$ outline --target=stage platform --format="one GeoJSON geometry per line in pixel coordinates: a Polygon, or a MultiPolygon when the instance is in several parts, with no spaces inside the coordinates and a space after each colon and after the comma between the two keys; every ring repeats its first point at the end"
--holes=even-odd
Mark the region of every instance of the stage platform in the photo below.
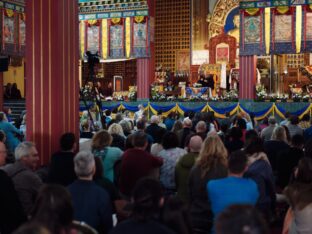
{"type": "MultiPolygon", "coordinates": [[[[168,115],[172,110],[181,114],[185,112],[201,112],[214,111],[216,118],[224,118],[226,112],[230,112],[232,116],[238,112],[243,111],[254,115],[258,120],[271,115],[275,116],[279,119],[283,119],[286,112],[297,115],[301,117],[307,113],[311,115],[312,109],[312,104],[309,102],[262,102],[250,101],[228,102],[217,101],[215,102],[154,102],[144,101],[128,102],[106,101],[102,103],[102,110],[108,109],[112,111],[123,110],[127,110],[131,112],[134,112],[138,110],[138,105],[143,104],[150,116],[153,114],[157,114],[158,111],[162,111],[163,115],[168,115]]],[[[86,110],[87,108],[81,100],[80,103],[80,111],[86,110]]],[[[86,106],[91,107],[95,103],[88,101],[86,106]]]]}

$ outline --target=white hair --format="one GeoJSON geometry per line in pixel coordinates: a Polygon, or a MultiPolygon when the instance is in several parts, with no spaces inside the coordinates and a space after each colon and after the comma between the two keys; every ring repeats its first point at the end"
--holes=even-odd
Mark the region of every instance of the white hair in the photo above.
{"type": "Polygon", "coordinates": [[[153,115],[151,118],[150,122],[153,123],[154,123],[158,124],[159,122],[159,117],[157,115],[153,115]]]}
{"type": "Polygon", "coordinates": [[[17,161],[21,159],[23,157],[28,157],[33,146],[34,148],[35,146],[36,145],[32,142],[26,141],[25,142],[21,142],[15,149],[15,158],[17,161]]]}
{"type": "Polygon", "coordinates": [[[92,174],[95,167],[95,161],[94,156],[91,151],[79,151],[81,152],[77,153],[74,159],[74,167],[77,177],[84,177],[89,176],[92,174]]]}

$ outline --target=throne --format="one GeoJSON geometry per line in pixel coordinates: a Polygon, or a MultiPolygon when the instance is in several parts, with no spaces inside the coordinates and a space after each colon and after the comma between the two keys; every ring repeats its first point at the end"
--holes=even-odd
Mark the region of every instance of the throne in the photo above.
{"type": "Polygon", "coordinates": [[[223,32],[221,34],[211,38],[209,41],[209,63],[212,64],[216,64],[227,63],[225,64],[230,66],[228,67],[234,68],[235,66],[236,55],[237,45],[236,38],[226,34],[223,32]]]}

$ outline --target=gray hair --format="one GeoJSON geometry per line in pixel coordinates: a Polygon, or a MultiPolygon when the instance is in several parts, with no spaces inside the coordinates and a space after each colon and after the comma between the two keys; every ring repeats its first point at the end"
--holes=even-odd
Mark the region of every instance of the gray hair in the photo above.
{"type": "Polygon", "coordinates": [[[79,154],[78,152],[74,158],[74,167],[77,177],[84,177],[89,176],[92,174],[95,167],[95,161],[94,156],[91,151],[80,151],[79,154]]]}
{"type": "Polygon", "coordinates": [[[279,127],[275,127],[272,134],[271,139],[272,140],[282,141],[287,142],[287,138],[286,131],[284,127],[278,126],[279,127]]]}
{"type": "Polygon", "coordinates": [[[25,142],[21,142],[15,149],[15,158],[17,161],[21,159],[22,157],[26,157],[29,156],[30,152],[33,146],[34,148],[35,146],[36,145],[32,142],[26,141],[25,142]]]}

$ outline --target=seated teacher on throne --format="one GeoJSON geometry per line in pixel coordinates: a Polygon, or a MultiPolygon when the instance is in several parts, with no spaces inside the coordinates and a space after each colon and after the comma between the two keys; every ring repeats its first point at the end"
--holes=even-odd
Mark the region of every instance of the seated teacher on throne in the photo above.
{"type": "Polygon", "coordinates": [[[207,87],[209,91],[209,97],[212,97],[212,91],[214,88],[214,82],[213,75],[211,74],[205,75],[201,74],[200,77],[199,81],[197,83],[201,84],[203,88],[204,87],[207,87]]]}

